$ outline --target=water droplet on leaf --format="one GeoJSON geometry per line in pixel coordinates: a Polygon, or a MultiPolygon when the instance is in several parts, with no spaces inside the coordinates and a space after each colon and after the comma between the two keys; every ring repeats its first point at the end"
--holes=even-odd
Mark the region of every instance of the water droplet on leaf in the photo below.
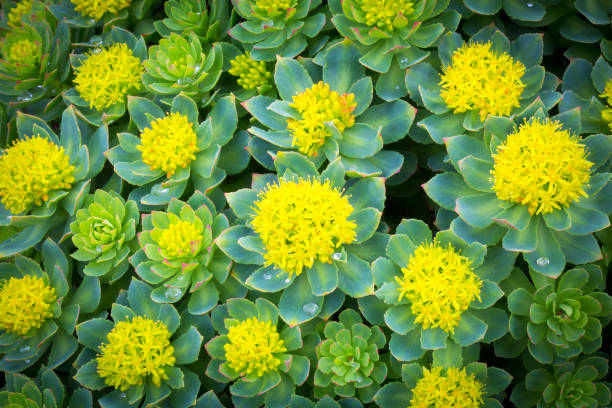
{"type": "Polygon", "coordinates": [[[272,278],[272,274],[267,272],[262,275],[262,276],[264,280],[270,280],[272,278]]]}
{"type": "Polygon", "coordinates": [[[550,260],[548,258],[544,257],[539,257],[536,261],[537,265],[543,267],[547,266],[550,264],[550,260]]]}
{"type": "Polygon", "coordinates": [[[30,351],[30,346],[26,345],[22,346],[19,350],[19,352],[24,353],[30,351]]]}
{"type": "Polygon", "coordinates": [[[304,305],[303,306],[303,312],[311,316],[316,314],[319,309],[319,306],[315,303],[311,302],[304,305]]]}
{"type": "Polygon", "coordinates": [[[178,298],[181,294],[182,292],[180,289],[176,288],[168,288],[165,292],[165,297],[170,300],[174,300],[178,298]]]}

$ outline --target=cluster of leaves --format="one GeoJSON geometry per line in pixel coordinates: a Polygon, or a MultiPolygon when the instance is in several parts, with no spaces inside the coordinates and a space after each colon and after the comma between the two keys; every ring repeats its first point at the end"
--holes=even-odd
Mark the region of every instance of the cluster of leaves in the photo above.
{"type": "Polygon", "coordinates": [[[612,249],[612,49],[612,2],[601,0],[127,0],[12,0],[3,2],[0,14],[0,331],[0,368],[5,380],[0,405],[12,407],[364,407],[433,406],[456,398],[469,407],[608,407],[612,399],[608,382],[607,326],[612,318],[612,299],[606,285],[612,249]],[[534,143],[516,151],[532,160],[507,173],[504,192],[498,160],[512,137],[524,131],[534,143]],[[462,65],[471,75],[453,72],[472,46],[482,57],[462,65]],[[552,162],[563,163],[534,184],[527,183],[552,162]],[[528,133],[530,125],[542,126],[539,134],[528,133]]]}

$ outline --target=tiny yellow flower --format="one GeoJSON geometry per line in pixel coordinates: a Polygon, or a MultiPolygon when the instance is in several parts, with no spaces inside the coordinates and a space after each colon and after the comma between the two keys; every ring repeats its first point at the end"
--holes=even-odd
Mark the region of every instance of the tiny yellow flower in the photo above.
{"type": "Polygon", "coordinates": [[[152,121],[149,128],[145,128],[140,136],[142,144],[136,147],[142,152],[142,159],[145,164],[149,165],[152,170],[160,169],[167,173],[167,177],[171,177],[175,172],[177,168],[186,168],[195,158],[195,154],[198,150],[197,145],[197,138],[193,124],[189,122],[187,116],[177,113],[170,113],[165,117],[152,121]]]}
{"type": "Polygon", "coordinates": [[[41,45],[27,39],[23,39],[16,42],[10,47],[7,58],[9,62],[14,64],[35,67],[40,63],[40,46],[41,45]]]}
{"type": "Polygon", "coordinates": [[[125,101],[127,95],[131,92],[141,89],[141,74],[143,70],[141,62],[124,43],[116,43],[106,48],[93,50],[79,67],[75,68],[76,74],[74,80],[75,88],[83,99],[89,103],[90,107],[100,111],[116,103],[125,101]]]}
{"type": "Polygon", "coordinates": [[[525,86],[521,79],[525,71],[525,67],[520,61],[516,61],[506,53],[499,54],[491,50],[491,42],[467,44],[455,51],[449,66],[443,67],[440,84],[442,89],[441,95],[448,107],[458,113],[469,111],[475,111],[479,113],[480,119],[484,121],[488,115],[507,116],[511,114],[512,109],[520,105],[519,100],[525,86]]]}
{"type": "Polygon", "coordinates": [[[12,28],[16,28],[21,26],[22,18],[27,14],[31,12],[32,8],[32,0],[23,0],[15,5],[13,8],[11,8],[8,14],[8,26],[12,28]]]}
{"type": "Polygon", "coordinates": [[[100,346],[100,353],[96,358],[98,366],[97,372],[104,380],[107,385],[119,388],[124,391],[135,385],[141,385],[148,376],[156,386],[160,386],[162,380],[169,379],[165,369],[175,364],[174,349],[169,340],[171,335],[164,323],[138,316],[129,321],[118,322],[107,336],[107,343],[100,346]]]}
{"type": "MultiPolygon", "coordinates": [[[[410,15],[414,10],[414,2],[409,0],[357,0],[355,1],[365,15],[366,24],[370,26],[376,26],[381,29],[392,31],[397,23],[396,18],[401,14],[404,18],[410,15]]],[[[402,26],[406,24],[401,24],[402,26]]]]}
{"type": "Polygon", "coordinates": [[[347,197],[342,195],[340,190],[332,187],[329,181],[299,179],[298,181],[280,180],[278,184],[269,185],[259,195],[254,208],[256,214],[251,221],[252,227],[262,240],[266,251],[264,255],[266,265],[270,265],[288,272],[289,276],[300,275],[304,267],[310,268],[316,260],[325,263],[331,263],[331,257],[335,250],[343,244],[348,244],[354,241],[356,224],[348,219],[354,210],[347,197]]]}
{"type": "Polygon", "coordinates": [[[589,185],[591,164],[586,158],[587,154],[586,148],[577,136],[572,136],[569,131],[561,129],[561,123],[554,121],[537,119],[523,125],[515,132],[507,136],[506,140],[497,149],[497,153],[493,155],[494,166],[491,172],[492,187],[499,199],[527,205],[530,214],[546,214],[565,207],[587,195],[584,189],[589,185]]]}
{"type": "Polygon", "coordinates": [[[417,383],[412,392],[413,396],[410,402],[409,408],[478,408],[483,406],[484,385],[476,379],[473,374],[467,374],[465,370],[452,367],[446,369],[446,374],[443,374],[443,367],[434,367],[430,370],[423,368],[423,376],[417,383]]]}
{"type": "Polygon", "coordinates": [[[280,339],[277,330],[270,321],[262,322],[255,317],[251,317],[230,327],[227,336],[229,343],[224,345],[225,354],[225,358],[230,368],[242,375],[250,374],[254,372],[260,377],[268,372],[277,370],[280,364],[280,360],[273,354],[286,351],[283,340],[280,339]]]}
{"type": "Polygon", "coordinates": [[[73,174],[75,169],[70,163],[69,157],[65,154],[64,149],[46,138],[36,136],[15,141],[12,146],[6,149],[0,157],[0,196],[2,204],[13,214],[17,214],[25,212],[35,205],[40,205],[49,198],[50,193],[57,190],[70,189],[75,179],[73,174]]]}
{"type": "Polygon", "coordinates": [[[608,125],[611,131],[612,129],[612,78],[606,82],[605,86],[604,93],[599,96],[604,98],[607,104],[607,108],[602,110],[602,118],[608,125]]]}
{"type": "Polygon", "coordinates": [[[250,58],[250,52],[245,52],[247,53],[239,55],[230,61],[231,67],[228,72],[232,75],[238,77],[237,82],[240,86],[246,90],[256,90],[262,88],[268,87],[273,74],[266,69],[266,65],[264,61],[255,61],[250,58]]]}
{"type": "Polygon", "coordinates": [[[412,312],[415,316],[415,322],[420,323],[423,329],[439,327],[445,331],[453,334],[463,312],[468,309],[471,302],[475,299],[480,300],[480,292],[483,281],[474,274],[470,260],[461,255],[450,245],[443,247],[436,241],[433,242],[421,244],[410,257],[406,267],[401,269],[403,276],[395,278],[400,287],[399,302],[403,297],[410,301],[412,312]]]}
{"type": "Polygon", "coordinates": [[[166,229],[158,229],[156,228],[151,231],[151,237],[161,249],[161,253],[166,259],[173,260],[185,257],[191,257],[197,255],[201,250],[203,239],[203,227],[201,223],[193,223],[181,220],[173,214],[167,214],[171,220],[171,224],[166,229]]]}
{"type": "Polygon", "coordinates": [[[120,11],[130,6],[131,0],[70,0],[75,6],[75,10],[85,16],[90,17],[96,20],[100,20],[105,13],[116,14],[120,11]]]}
{"type": "Polygon", "coordinates": [[[341,133],[345,128],[354,126],[355,117],[352,113],[356,107],[355,96],[351,93],[340,94],[330,89],[329,85],[321,81],[300,94],[293,96],[290,106],[298,111],[302,118],[297,120],[292,118],[288,119],[288,129],[293,137],[293,146],[297,146],[299,151],[310,156],[316,156],[320,147],[325,143],[325,139],[332,135],[325,126],[325,122],[332,122],[341,133]]]}
{"type": "Polygon", "coordinates": [[[287,12],[290,7],[295,7],[296,3],[296,0],[254,0],[254,4],[255,8],[261,10],[265,11],[266,16],[273,18],[277,17],[287,12]]]}
{"type": "Polygon", "coordinates": [[[23,336],[29,334],[32,329],[40,328],[46,319],[52,316],[51,306],[57,297],[54,288],[47,284],[41,277],[27,275],[22,278],[16,278],[12,277],[8,280],[0,281],[0,329],[23,336]]]}

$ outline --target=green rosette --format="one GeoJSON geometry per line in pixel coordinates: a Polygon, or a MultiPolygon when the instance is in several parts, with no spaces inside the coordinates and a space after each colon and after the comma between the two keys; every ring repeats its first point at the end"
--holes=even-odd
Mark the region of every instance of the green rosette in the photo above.
{"type": "MultiPolygon", "coordinates": [[[[387,178],[399,172],[405,158],[397,151],[383,150],[383,145],[399,141],[407,134],[417,110],[403,100],[372,105],[373,91],[372,81],[358,62],[359,53],[357,48],[346,40],[332,46],[326,53],[314,60],[319,66],[291,59],[281,58],[277,60],[274,77],[280,100],[260,95],[246,101],[241,105],[258,121],[247,130],[254,136],[249,143],[249,152],[261,165],[273,170],[272,155],[279,151],[296,150],[303,145],[305,138],[314,137],[312,130],[299,135],[289,130],[289,123],[307,123],[309,112],[303,111],[306,117],[291,105],[297,96],[322,85],[342,97],[346,96],[349,100],[354,94],[354,108],[344,120],[341,132],[337,126],[339,118],[322,123],[311,123],[326,133],[317,144],[306,144],[307,152],[317,169],[326,161],[331,162],[339,157],[349,177],[383,176],[387,178]],[[354,118],[354,124],[344,127],[348,118],[354,118]]],[[[321,103],[325,104],[325,97],[321,97],[321,103]]]]}
{"type": "Polygon", "coordinates": [[[273,61],[279,56],[291,59],[304,51],[308,44],[307,39],[311,39],[318,35],[326,23],[326,17],[324,12],[313,13],[321,4],[322,0],[298,0],[267,2],[271,5],[267,7],[256,0],[231,0],[235,11],[245,20],[233,26],[229,31],[229,35],[240,43],[250,52],[254,60],[273,61]]]}
{"type": "MultiPolygon", "coordinates": [[[[304,343],[300,326],[288,326],[279,320],[279,311],[273,303],[263,298],[258,298],[254,302],[246,299],[229,299],[225,304],[217,306],[212,314],[212,323],[218,335],[204,345],[211,358],[206,369],[206,375],[218,383],[232,383],[228,389],[234,405],[255,408],[264,405],[268,407],[285,407],[293,400],[296,386],[304,384],[310,372],[310,359],[300,353],[304,343]],[[280,345],[269,350],[262,350],[262,354],[277,361],[278,365],[269,366],[261,375],[255,370],[248,372],[252,365],[238,371],[233,367],[237,362],[233,353],[228,361],[228,349],[232,344],[232,328],[241,331],[245,330],[249,321],[256,323],[262,329],[244,334],[255,339],[266,335],[264,343],[260,343],[261,347],[269,348],[280,345]]],[[[246,353],[243,358],[245,363],[253,363],[250,359],[257,360],[257,356],[255,352],[250,354],[246,353]]],[[[233,351],[241,351],[255,344],[236,344],[233,351]]]]}
{"type": "MultiPolygon", "coordinates": [[[[504,295],[498,284],[509,276],[516,256],[498,247],[489,248],[477,242],[469,244],[448,230],[438,232],[434,237],[428,226],[422,220],[402,220],[395,233],[390,237],[386,249],[386,257],[380,257],[371,265],[377,285],[376,297],[360,299],[359,304],[361,310],[370,322],[387,326],[393,332],[389,344],[390,353],[399,361],[413,361],[422,358],[429,349],[441,352],[461,346],[466,347],[479,343],[490,343],[504,336],[508,330],[508,317],[505,310],[494,306],[504,295]],[[413,258],[417,259],[415,252],[420,248],[428,248],[432,243],[448,250],[449,246],[456,256],[464,257],[469,264],[468,276],[474,275],[480,283],[477,296],[473,295],[466,309],[462,310],[457,309],[458,319],[453,330],[446,330],[439,326],[432,325],[425,330],[422,323],[416,321],[418,314],[414,314],[412,301],[403,296],[400,300],[402,268],[407,268],[413,258]]],[[[446,275],[453,273],[460,277],[459,270],[451,269],[447,270],[440,266],[446,275]]],[[[456,285],[453,293],[460,290],[460,286],[468,283],[463,278],[456,285]]],[[[431,262],[422,258],[420,262],[431,262]]]]}
{"type": "MultiPolygon", "coordinates": [[[[109,407],[170,406],[180,408],[186,408],[194,404],[201,385],[198,375],[187,366],[198,360],[204,338],[202,334],[210,331],[210,319],[206,316],[195,317],[185,313],[179,313],[172,305],[155,303],[151,299],[152,288],[141,281],[133,278],[127,291],[122,291],[111,308],[110,315],[112,321],[108,319],[106,313],[101,317],[94,317],[77,324],[76,331],[79,342],[83,347],[73,364],[76,369],[75,380],[85,388],[96,392],[100,406],[109,407]],[[108,336],[119,323],[130,323],[139,319],[151,320],[164,326],[169,333],[168,343],[172,348],[173,364],[158,367],[163,373],[160,378],[159,385],[156,385],[146,367],[137,366],[142,382],[122,389],[109,386],[98,370],[98,359],[102,352],[102,346],[111,343],[108,336]]],[[[160,348],[156,351],[161,354],[163,344],[155,344],[160,348]]],[[[140,351],[151,353],[151,344],[148,348],[140,351]]],[[[143,333],[139,341],[146,337],[148,333],[143,333]]],[[[131,354],[131,361],[135,361],[135,356],[131,354]]],[[[140,362],[154,364],[154,361],[140,362]]]]}
{"type": "Polygon", "coordinates": [[[604,380],[607,373],[609,363],[607,359],[599,356],[590,356],[556,366],[536,368],[527,373],[525,381],[518,384],[513,390],[510,399],[516,406],[529,408],[536,406],[546,408],[551,408],[561,406],[587,406],[596,408],[609,406],[611,401],[611,394],[610,387],[604,380]]]}
{"type": "MultiPolygon", "coordinates": [[[[106,152],[105,154],[117,174],[128,183],[138,187],[130,193],[130,199],[136,200],[137,204],[152,207],[166,205],[173,198],[178,198],[185,192],[188,185],[193,185],[194,189],[206,192],[219,185],[228,175],[240,173],[248,165],[249,155],[244,148],[248,142],[248,135],[244,130],[234,135],[237,125],[237,116],[234,97],[232,95],[219,98],[204,121],[199,121],[200,116],[196,103],[186,95],[180,94],[173,98],[167,114],[160,106],[145,98],[139,97],[129,97],[127,105],[131,120],[141,134],[146,130],[151,130],[153,122],[166,118],[172,114],[186,116],[195,133],[196,143],[193,160],[177,166],[171,177],[160,168],[153,169],[143,161],[141,138],[132,133],[122,132],[118,134],[119,144],[106,152]]],[[[159,160],[164,159],[160,153],[159,160]]]]}
{"type": "MultiPolygon", "coordinates": [[[[23,213],[13,214],[0,203],[0,229],[12,229],[16,232],[0,243],[0,258],[8,257],[29,249],[40,242],[47,233],[52,233],[60,239],[65,232],[64,225],[69,216],[74,215],[81,206],[90,189],[91,179],[102,170],[105,160],[102,155],[96,155],[89,153],[108,149],[108,128],[104,126],[93,129],[77,116],[74,107],[70,106],[62,114],[59,137],[46,122],[37,117],[18,112],[16,120],[16,128],[19,140],[23,141],[37,135],[64,149],[64,153],[69,159],[69,164],[75,168],[72,174],[74,179],[69,189],[58,189],[50,191],[47,199],[39,205],[33,205],[23,213]]],[[[42,157],[36,160],[45,160],[42,157]]]]}
{"type": "MultiPolygon", "coordinates": [[[[484,123],[484,139],[463,135],[449,137],[444,140],[454,170],[439,174],[423,185],[428,196],[447,212],[450,229],[468,242],[477,241],[491,246],[501,241],[503,249],[521,253],[531,268],[540,273],[553,278],[558,277],[564,269],[566,262],[579,265],[596,261],[602,258],[601,250],[593,233],[609,226],[608,214],[612,211],[608,197],[612,194],[609,169],[610,146],[597,135],[577,139],[577,145],[585,146],[587,160],[592,164],[589,173],[588,184],[583,187],[586,196],[545,214],[531,214],[526,205],[499,199],[494,191],[491,172],[495,163],[492,155],[521,122],[528,124],[546,120],[545,105],[537,98],[523,114],[513,119],[489,116],[484,123]]],[[[552,117],[553,121],[559,122],[563,131],[568,130],[573,136],[582,134],[580,109],[576,108],[552,117]]]]}
{"type": "MultiPolygon", "coordinates": [[[[73,335],[79,315],[91,313],[97,309],[100,299],[100,284],[98,279],[93,277],[85,277],[77,288],[71,286],[71,266],[64,253],[53,240],[47,239],[42,245],[41,251],[42,259],[42,267],[32,259],[16,254],[13,263],[0,263],[0,272],[4,285],[9,285],[10,279],[42,279],[45,285],[53,290],[54,301],[49,305],[50,315],[42,320],[39,327],[32,326],[28,332],[22,335],[12,331],[0,329],[0,369],[6,373],[19,372],[35,365],[45,356],[45,366],[54,369],[69,360],[78,348],[77,340],[73,335]]],[[[29,303],[18,306],[26,313],[36,306],[29,303]]],[[[21,299],[19,291],[12,293],[14,302],[21,299]]],[[[2,310],[6,310],[10,305],[5,303],[2,310]]]]}
{"type": "Polygon", "coordinates": [[[315,397],[320,398],[327,394],[347,398],[357,395],[362,403],[372,402],[374,395],[380,388],[386,377],[388,369],[386,363],[381,361],[379,353],[386,346],[386,338],[380,327],[374,325],[370,327],[364,324],[360,315],[352,309],[347,309],[338,315],[338,321],[330,321],[325,324],[324,331],[325,338],[316,348],[318,360],[317,368],[314,375],[315,397]]]}
{"type": "MultiPolygon", "coordinates": [[[[225,194],[230,207],[237,218],[236,223],[222,232],[214,242],[224,253],[236,262],[235,274],[249,289],[261,292],[282,292],[279,303],[280,317],[291,326],[306,322],[318,316],[329,316],[337,311],[346,295],[356,298],[374,294],[374,279],[369,263],[376,258],[377,251],[383,251],[388,235],[377,232],[385,198],[385,187],[383,178],[365,178],[345,185],[345,171],[340,159],[334,160],[320,174],[312,162],[302,155],[294,152],[279,152],[274,162],[278,174],[254,175],[251,187],[225,194]],[[323,184],[329,181],[329,188],[346,189],[343,193],[352,207],[352,211],[347,221],[355,223],[355,236],[353,242],[336,247],[328,262],[314,261],[312,267],[305,266],[297,276],[272,264],[264,266],[266,250],[263,240],[253,229],[252,224],[258,195],[281,180],[289,182],[300,180],[316,180],[323,184]]],[[[279,210],[278,219],[282,219],[283,215],[279,210]]]]}
{"type": "Polygon", "coordinates": [[[594,265],[585,265],[564,272],[556,281],[550,278],[530,271],[531,283],[520,270],[515,269],[510,278],[504,282],[503,286],[508,295],[507,301],[510,314],[510,334],[496,345],[496,353],[501,356],[516,357],[524,348],[526,344],[531,355],[540,363],[558,365],[571,359],[582,353],[591,354],[602,347],[602,327],[609,323],[612,298],[601,290],[605,288],[601,267],[594,265]]]}
{"type": "MultiPolygon", "coordinates": [[[[518,98],[518,106],[511,108],[510,117],[525,116],[525,112],[534,111],[534,103],[548,112],[561,101],[561,94],[556,91],[560,81],[554,74],[545,71],[541,65],[544,47],[542,34],[522,34],[512,41],[492,24],[480,30],[466,43],[458,33],[446,33],[439,44],[437,54],[440,62],[436,63],[432,60],[423,61],[406,70],[405,83],[410,97],[420,106],[424,106],[428,113],[420,112],[417,123],[419,127],[426,131],[433,142],[443,144],[445,138],[457,135],[481,132],[484,126],[484,121],[477,110],[471,110],[455,113],[442,97],[440,80],[443,74],[443,67],[450,67],[454,53],[467,44],[491,44],[491,51],[499,55],[506,53],[514,62],[524,65],[524,74],[519,78],[524,86],[518,98]]],[[[493,78],[501,87],[505,77],[493,78]]],[[[474,65],[471,69],[483,69],[474,65]]],[[[482,75],[490,74],[483,70],[482,75]]]]}
{"type": "Polygon", "coordinates": [[[82,209],[78,210],[76,214],[76,220],[70,224],[70,230],[72,234],[72,241],[77,249],[70,257],[86,264],[82,270],[85,275],[98,277],[104,282],[112,284],[123,276],[129,267],[128,257],[132,252],[135,245],[136,229],[139,223],[140,216],[137,205],[134,201],[125,202],[120,195],[112,191],[108,192],[97,189],[94,194],[87,197],[82,209]]]}
{"type": "Polygon", "coordinates": [[[154,302],[163,303],[174,303],[186,297],[188,300],[187,309],[191,314],[200,315],[209,312],[218,302],[220,297],[243,297],[246,291],[229,273],[232,268],[232,261],[212,243],[230,225],[225,214],[218,214],[213,203],[202,193],[196,192],[186,203],[175,199],[171,199],[166,212],[155,211],[148,215],[144,215],[142,221],[143,231],[138,234],[140,249],[129,259],[138,275],[145,281],[154,286],[151,297],[154,302]],[[182,230],[173,235],[169,232],[174,224],[189,223],[192,227],[192,234],[188,235],[182,230]],[[184,243],[190,247],[185,251],[172,251],[172,244],[184,243]]]}
{"type": "Polygon", "coordinates": [[[152,22],[156,30],[162,37],[169,37],[171,33],[187,33],[192,31],[199,37],[209,43],[223,39],[227,35],[231,21],[230,16],[231,8],[229,2],[218,0],[212,0],[207,2],[206,0],[169,0],[164,3],[165,18],[152,22]],[[210,2],[210,7],[206,5],[210,2]]]}

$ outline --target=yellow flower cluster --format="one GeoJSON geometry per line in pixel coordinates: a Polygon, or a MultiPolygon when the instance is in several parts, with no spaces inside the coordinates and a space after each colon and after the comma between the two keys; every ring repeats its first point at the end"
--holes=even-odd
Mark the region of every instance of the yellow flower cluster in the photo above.
{"type": "Polygon", "coordinates": [[[200,252],[203,239],[203,229],[201,225],[196,225],[193,223],[181,220],[173,214],[168,214],[171,219],[171,224],[165,229],[153,229],[151,232],[152,239],[158,244],[162,251],[162,255],[166,258],[171,260],[184,257],[195,256],[200,252]]]}
{"type": "Polygon", "coordinates": [[[520,126],[518,130],[508,136],[504,142],[498,146],[497,153],[493,155],[494,167],[491,172],[491,179],[495,193],[500,200],[507,200],[528,206],[529,214],[546,214],[570,205],[586,194],[584,188],[589,184],[591,163],[586,158],[587,154],[585,145],[581,144],[579,138],[571,135],[569,131],[561,129],[561,123],[554,121],[537,119],[520,126]]]}
{"type": "Polygon", "coordinates": [[[27,14],[31,12],[32,8],[32,0],[23,0],[15,5],[8,13],[8,26],[12,28],[16,28],[20,26],[22,22],[22,18],[27,14]]]}
{"type": "Polygon", "coordinates": [[[356,107],[355,96],[351,93],[340,94],[330,89],[329,85],[321,81],[300,94],[293,96],[290,106],[298,111],[302,119],[288,118],[288,129],[293,137],[293,146],[297,146],[299,151],[310,156],[316,156],[320,147],[325,143],[325,138],[332,136],[325,126],[325,122],[332,122],[341,133],[345,128],[354,126],[355,117],[352,113],[356,107]]]}
{"type": "Polygon", "coordinates": [[[516,61],[506,53],[498,54],[491,50],[491,42],[467,44],[455,51],[450,65],[443,67],[443,72],[440,83],[441,87],[441,95],[448,107],[456,113],[471,111],[478,112],[482,121],[490,114],[497,116],[507,116],[511,114],[512,109],[520,105],[519,100],[525,86],[521,79],[525,71],[525,67],[520,61],[516,61]]]}
{"type": "Polygon", "coordinates": [[[280,360],[273,354],[286,351],[283,340],[280,339],[277,330],[270,321],[262,322],[255,317],[251,317],[230,327],[227,336],[229,343],[224,345],[225,354],[225,358],[231,368],[241,374],[250,374],[254,372],[259,376],[262,376],[268,372],[276,370],[280,364],[280,360]]]}
{"type": "Polygon", "coordinates": [[[415,321],[421,324],[423,329],[438,327],[447,332],[453,333],[463,313],[474,299],[480,300],[480,290],[483,282],[474,274],[470,261],[466,257],[461,255],[450,245],[443,247],[437,242],[424,243],[419,246],[410,257],[407,267],[401,269],[403,276],[395,278],[400,287],[399,301],[404,297],[411,302],[411,310],[415,317],[415,321]]]}
{"type": "Polygon", "coordinates": [[[126,95],[141,88],[141,74],[143,70],[141,62],[124,43],[116,43],[104,49],[97,49],[91,52],[81,65],[75,69],[76,73],[74,80],[75,88],[83,99],[89,103],[90,107],[100,111],[116,103],[125,101],[126,95]]]}
{"type": "Polygon", "coordinates": [[[184,168],[188,166],[195,158],[195,154],[198,150],[197,145],[197,136],[194,130],[194,125],[188,121],[187,116],[177,113],[170,113],[165,117],[152,121],[149,128],[145,128],[140,136],[142,144],[136,147],[142,152],[142,159],[145,164],[149,165],[152,170],[160,169],[167,173],[167,177],[171,177],[179,167],[184,168]]]}
{"type": "Polygon", "coordinates": [[[10,48],[7,58],[10,63],[33,67],[39,64],[40,60],[40,45],[33,42],[27,39],[23,39],[14,43],[10,48]]]}
{"type": "Polygon", "coordinates": [[[409,16],[414,10],[414,2],[409,0],[357,0],[360,9],[365,15],[366,24],[370,26],[376,26],[381,29],[392,31],[397,21],[398,15],[405,17],[409,16]]]}
{"type": "Polygon", "coordinates": [[[606,82],[605,86],[604,93],[599,96],[605,99],[608,107],[602,110],[602,118],[608,125],[611,131],[612,129],[612,78],[606,82]]]}
{"type": "Polygon", "coordinates": [[[106,13],[115,14],[124,9],[130,6],[131,0],[69,0],[75,5],[75,10],[85,16],[90,17],[96,20],[100,20],[106,13]]]}
{"type": "Polygon", "coordinates": [[[331,263],[331,257],[337,247],[354,241],[356,224],[348,219],[354,210],[347,198],[337,189],[332,187],[329,181],[299,179],[298,181],[280,180],[278,184],[268,185],[266,189],[260,193],[254,209],[256,213],[251,222],[252,227],[262,240],[266,251],[264,255],[266,265],[273,265],[291,275],[300,275],[304,267],[311,268],[315,260],[325,263],[331,263]]]}
{"type": "Polygon", "coordinates": [[[164,323],[138,316],[129,321],[122,321],[117,323],[108,335],[107,342],[100,347],[100,353],[96,358],[98,366],[97,372],[104,380],[106,384],[124,390],[136,385],[141,385],[148,375],[156,386],[160,386],[162,380],[169,379],[165,369],[175,364],[174,349],[169,340],[171,335],[164,323]]]}
{"type": "Polygon", "coordinates": [[[41,327],[45,320],[52,316],[51,305],[56,299],[55,289],[46,283],[42,278],[29,275],[19,278],[12,277],[8,280],[0,281],[0,329],[23,336],[27,335],[33,329],[41,327]]]}
{"type": "Polygon", "coordinates": [[[0,195],[2,204],[14,215],[28,211],[34,205],[40,205],[49,198],[49,194],[53,191],[70,188],[75,179],[73,175],[75,167],[70,164],[69,157],[65,154],[64,149],[46,138],[36,136],[15,141],[12,146],[6,149],[0,157],[0,195]]]}
{"type": "Polygon", "coordinates": [[[250,58],[250,52],[245,52],[247,53],[239,55],[230,61],[231,67],[228,72],[232,75],[238,77],[237,82],[241,87],[247,90],[255,90],[259,88],[267,86],[273,74],[266,69],[266,65],[264,61],[255,61],[250,58]]]}
{"type": "Polygon", "coordinates": [[[295,6],[295,0],[255,0],[255,8],[260,10],[264,10],[267,16],[273,18],[277,17],[286,12],[290,7],[295,6]]]}
{"type": "Polygon", "coordinates": [[[480,408],[483,404],[484,385],[475,378],[473,374],[467,374],[465,369],[459,369],[452,367],[446,369],[446,374],[442,373],[443,367],[434,367],[430,370],[423,368],[423,376],[412,391],[413,395],[408,408],[480,408]]]}

